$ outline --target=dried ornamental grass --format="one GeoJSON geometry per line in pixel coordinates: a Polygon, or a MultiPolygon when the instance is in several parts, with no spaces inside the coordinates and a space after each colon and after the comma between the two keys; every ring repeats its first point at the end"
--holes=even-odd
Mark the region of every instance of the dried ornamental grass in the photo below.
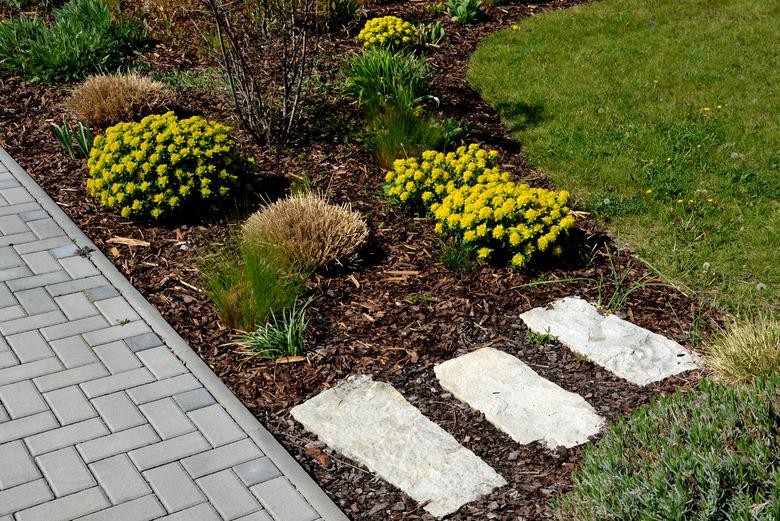
{"type": "Polygon", "coordinates": [[[291,197],[273,203],[249,217],[243,227],[243,235],[246,242],[274,247],[284,254],[294,269],[304,272],[309,272],[346,258],[355,253],[367,238],[368,232],[367,226],[359,214],[351,210],[348,206],[331,204],[316,194],[292,195],[291,197]]]}
{"type": "Polygon", "coordinates": [[[768,377],[780,375],[780,323],[775,317],[765,314],[759,314],[754,317],[745,318],[735,321],[717,335],[708,347],[709,354],[707,358],[708,364],[723,381],[739,384],[746,383],[757,377],[768,377]]]}
{"type": "Polygon", "coordinates": [[[131,121],[136,117],[157,111],[169,102],[171,98],[170,93],[164,84],[136,73],[119,73],[115,74],[104,74],[91,76],[73,90],[66,106],[77,115],[80,120],[92,125],[101,127],[125,121],[131,121]]]}

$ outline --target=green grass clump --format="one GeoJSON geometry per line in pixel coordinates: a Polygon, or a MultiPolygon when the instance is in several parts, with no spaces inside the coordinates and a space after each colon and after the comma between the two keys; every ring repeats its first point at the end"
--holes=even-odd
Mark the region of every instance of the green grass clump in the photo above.
{"type": "Polygon", "coordinates": [[[570,189],[580,205],[595,213],[660,271],[685,284],[712,292],[720,304],[736,308],[751,304],[778,306],[780,302],[780,264],[776,260],[780,234],[780,122],[776,115],[780,110],[780,52],[767,42],[776,41],[780,3],[745,0],[607,0],[538,15],[520,22],[518,30],[505,30],[483,40],[470,62],[468,80],[497,111],[525,148],[531,160],[543,169],[559,187],[570,189]]]}
{"type": "Polygon", "coordinates": [[[346,78],[345,92],[358,100],[369,118],[374,117],[389,106],[399,109],[411,110],[428,94],[432,75],[431,67],[421,58],[409,52],[396,52],[380,47],[372,47],[352,57],[350,64],[343,70],[346,78]]]}
{"type": "Polygon", "coordinates": [[[478,264],[472,251],[469,247],[461,242],[449,240],[442,240],[437,243],[436,255],[447,268],[456,273],[463,274],[475,270],[478,264]]]}
{"type": "Polygon", "coordinates": [[[759,313],[752,316],[745,316],[724,327],[706,346],[707,358],[710,367],[725,381],[735,384],[746,383],[757,377],[780,376],[780,322],[773,315],[759,313]]]}
{"type": "Polygon", "coordinates": [[[410,52],[396,52],[380,47],[371,47],[352,57],[350,65],[344,70],[346,94],[356,99],[365,112],[371,144],[380,165],[388,169],[395,159],[418,156],[423,150],[449,148],[467,133],[468,129],[456,121],[448,118],[440,119],[425,112],[423,104],[433,98],[429,95],[432,70],[424,59],[410,52]]]}
{"type": "Polygon", "coordinates": [[[153,73],[153,77],[164,84],[173,89],[182,89],[200,92],[219,93],[227,91],[228,87],[228,83],[221,68],[213,67],[208,67],[201,69],[172,70],[164,73],[153,73]]]}
{"type": "Polygon", "coordinates": [[[573,474],[574,488],[560,500],[558,507],[560,518],[582,521],[603,521],[766,520],[780,520],[780,402],[780,377],[739,388],[723,387],[709,381],[703,381],[698,391],[665,398],[613,424],[611,430],[599,444],[586,449],[579,467],[573,474]]]}
{"type": "Polygon", "coordinates": [[[226,325],[244,331],[251,331],[265,324],[271,319],[285,310],[293,307],[303,292],[304,284],[301,276],[290,272],[288,262],[281,253],[273,248],[238,242],[240,246],[214,251],[203,256],[200,267],[203,286],[226,325]]]}
{"type": "Polygon", "coordinates": [[[0,77],[19,76],[34,82],[51,83],[61,81],[65,82],[80,79],[92,72],[115,70],[127,61],[128,56],[143,46],[145,41],[145,34],[141,25],[132,22],[115,20],[108,4],[103,0],[73,0],[67,4],[53,11],[53,23],[47,26],[40,18],[23,15],[17,18],[0,21],[0,77]]]}
{"type": "Polygon", "coordinates": [[[273,314],[267,323],[259,325],[257,329],[240,336],[237,343],[241,348],[242,353],[252,358],[269,359],[274,360],[284,356],[295,356],[300,354],[303,349],[306,330],[308,326],[306,315],[307,306],[311,303],[311,299],[301,305],[294,304],[291,308],[282,310],[280,316],[273,314]]]}
{"type": "Polygon", "coordinates": [[[419,156],[423,151],[437,148],[444,142],[444,132],[439,123],[433,118],[425,114],[416,114],[413,109],[402,107],[389,106],[369,120],[370,140],[378,163],[384,168],[390,168],[395,160],[399,158],[419,156]]]}

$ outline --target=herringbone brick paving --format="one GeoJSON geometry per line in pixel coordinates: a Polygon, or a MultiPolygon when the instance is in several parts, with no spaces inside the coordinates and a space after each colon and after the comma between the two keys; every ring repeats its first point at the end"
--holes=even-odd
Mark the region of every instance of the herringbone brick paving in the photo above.
{"type": "Polygon", "coordinates": [[[0,440],[0,521],[112,520],[117,521],[177,520],[314,521],[328,516],[316,511],[250,435],[176,355],[92,261],[101,253],[88,251],[65,231],[32,193],[20,181],[19,167],[0,164],[0,440]]]}

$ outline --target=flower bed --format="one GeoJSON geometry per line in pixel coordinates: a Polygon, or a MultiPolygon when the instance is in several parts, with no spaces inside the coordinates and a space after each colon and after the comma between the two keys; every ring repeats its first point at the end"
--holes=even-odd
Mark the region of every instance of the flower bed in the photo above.
{"type": "MultiPolygon", "coordinates": [[[[509,485],[461,509],[451,519],[551,518],[553,498],[572,485],[569,476],[582,448],[549,450],[540,444],[518,446],[472,410],[440,389],[433,374],[434,365],[485,344],[518,356],[544,377],[584,397],[608,420],[633,410],[656,396],[693,383],[685,376],[638,389],[557,345],[538,346],[527,337],[518,313],[573,292],[595,301],[601,291],[611,291],[616,269],[632,282],[647,274],[623,254],[611,262],[599,253],[612,244],[590,220],[580,218],[568,235],[583,257],[567,256],[517,270],[497,258],[460,273],[448,268],[446,253],[459,244],[443,225],[438,235],[435,222],[393,205],[383,196],[386,169],[381,168],[367,142],[364,110],[328,92],[313,101],[307,139],[281,146],[259,145],[240,127],[231,132],[240,153],[255,159],[263,193],[281,197],[288,192],[273,187],[291,182],[327,192],[330,202],[348,203],[366,219],[370,233],[369,243],[355,256],[316,272],[305,284],[305,295],[312,298],[302,357],[275,362],[247,358],[238,350],[224,345],[237,339],[209,299],[196,266],[206,248],[229,249],[242,219],[190,211],[194,219],[177,222],[133,220],[121,216],[121,207],[107,208],[88,193],[85,182],[89,175],[86,163],[69,161],[46,127],[46,122],[59,120],[73,84],[44,87],[0,79],[0,140],[140,290],[353,519],[428,519],[409,497],[323,445],[287,415],[290,408],[352,374],[363,373],[393,384],[409,401],[508,479],[509,485]],[[146,242],[132,247],[108,240],[120,237],[146,242]]],[[[475,127],[469,139],[482,143],[487,169],[499,168],[497,183],[513,182],[525,192],[547,196],[553,188],[528,167],[497,118],[465,85],[461,70],[474,43],[482,34],[510,24],[530,12],[527,6],[510,4],[487,12],[487,22],[461,26],[417,3],[393,2],[367,8],[372,18],[391,14],[426,24],[441,19],[450,41],[425,56],[436,75],[428,94],[436,98],[417,104],[427,116],[473,122],[475,127]]],[[[181,58],[183,49],[163,45],[142,56],[155,77],[170,81],[178,77],[173,103],[208,120],[227,122],[232,116],[229,102],[220,89],[201,90],[201,82],[183,82],[184,72],[170,73],[172,62],[189,73],[200,70],[200,58],[181,58]]],[[[693,302],[683,294],[661,287],[648,287],[632,294],[625,309],[636,323],[687,342],[694,330],[693,302]]],[[[362,51],[355,24],[349,34],[333,33],[322,39],[324,62],[320,65],[323,84],[339,89],[343,55],[362,51]]],[[[506,228],[498,239],[512,240],[506,228]]],[[[564,220],[566,203],[557,200],[564,220]]]]}

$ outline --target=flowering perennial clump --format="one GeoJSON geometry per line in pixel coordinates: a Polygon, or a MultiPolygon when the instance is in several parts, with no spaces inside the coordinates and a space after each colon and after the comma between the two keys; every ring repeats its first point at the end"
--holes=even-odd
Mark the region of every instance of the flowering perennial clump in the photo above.
{"type": "Polygon", "coordinates": [[[432,204],[440,202],[449,191],[464,184],[489,181],[510,180],[507,172],[502,173],[495,165],[499,156],[496,151],[487,151],[474,144],[467,147],[461,146],[455,152],[445,153],[433,151],[425,151],[420,158],[399,159],[394,162],[393,170],[386,174],[386,191],[393,201],[415,212],[428,210],[432,204]]]}
{"type": "Polygon", "coordinates": [[[555,244],[565,231],[576,224],[567,205],[569,196],[568,192],[534,188],[512,181],[508,172],[502,171],[496,166],[498,155],[494,150],[489,152],[474,144],[446,154],[434,151],[425,151],[421,158],[399,159],[394,164],[393,170],[387,173],[385,189],[391,200],[413,211],[422,211],[432,216],[436,223],[436,232],[462,241],[476,251],[479,258],[486,259],[509,255],[514,266],[523,267],[537,253],[560,253],[560,247],[555,244]]]}
{"type": "Polygon", "coordinates": [[[364,47],[381,46],[379,47],[399,48],[412,44],[418,36],[418,31],[411,23],[395,16],[385,16],[371,19],[367,21],[364,27],[357,36],[358,41],[362,43],[364,47]]]}
{"type": "Polygon", "coordinates": [[[105,135],[96,137],[88,162],[90,174],[87,184],[89,192],[100,199],[101,204],[119,210],[123,217],[150,218],[156,219],[173,215],[185,209],[203,205],[212,205],[241,186],[253,170],[254,161],[242,155],[229,135],[230,127],[198,117],[179,119],[171,112],[163,115],[148,116],[139,122],[121,123],[108,128],[105,135]]]}

